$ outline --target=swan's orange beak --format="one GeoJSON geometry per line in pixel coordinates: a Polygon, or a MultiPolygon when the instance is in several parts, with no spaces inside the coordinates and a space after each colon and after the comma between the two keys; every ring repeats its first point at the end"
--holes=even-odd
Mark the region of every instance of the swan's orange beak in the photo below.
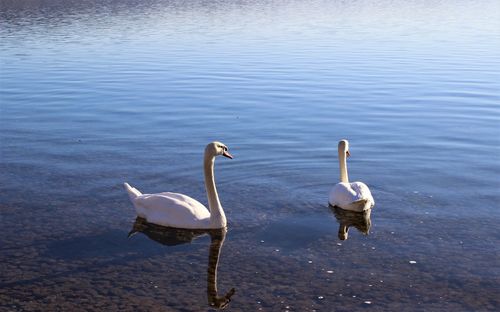
{"type": "Polygon", "coordinates": [[[223,156],[229,158],[229,159],[233,159],[233,157],[228,151],[224,151],[223,154],[223,156]]]}
{"type": "Polygon", "coordinates": [[[350,157],[351,156],[349,150],[347,150],[346,153],[347,157],[350,157]]]}

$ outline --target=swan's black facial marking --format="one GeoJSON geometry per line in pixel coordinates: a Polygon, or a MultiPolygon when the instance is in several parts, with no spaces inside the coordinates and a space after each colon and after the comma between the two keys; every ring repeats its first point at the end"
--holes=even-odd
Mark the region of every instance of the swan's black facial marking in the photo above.
{"type": "Polygon", "coordinates": [[[230,159],[233,159],[233,157],[228,151],[228,150],[227,146],[223,145],[222,147],[221,145],[222,151],[222,156],[226,157],[230,159]]]}

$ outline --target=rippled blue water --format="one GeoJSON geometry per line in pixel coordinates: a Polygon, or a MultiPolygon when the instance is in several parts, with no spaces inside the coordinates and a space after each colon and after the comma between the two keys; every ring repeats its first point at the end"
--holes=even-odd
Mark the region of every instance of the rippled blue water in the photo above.
{"type": "Polygon", "coordinates": [[[120,184],[126,181],[146,192],[178,191],[205,201],[201,164],[204,145],[215,139],[229,145],[235,160],[218,159],[215,176],[230,225],[220,265],[224,285],[237,288],[230,310],[339,310],[366,307],[381,310],[494,310],[498,308],[499,254],[500,94],[500,5],[495,1],[160,1],[63,1],[0,1],[0,199],[2,234],[0,252],[4,281],[0,290],[0,305],[14,309],[74,309],[80,307],[97,310],[105,306],[123,310],[142,309],[205,310],[204,287],[205,269],[188,271],[193,256],[204,267],[208,241],[177,249],[162,248],[141,235],[125,240],[136,215],[120,184]],[[328,190],[338,180],[337,141],[345,137],[351,141],[350,178],[368,183],[377,203],[372,214],[371,234],[366,237],[352,230],[350,239],[341,243],[336,237],[337,223],[327,205],[328,190]],[[333,265],[333,277],[327,280],[314,274],[333,265]],[[152,278],[163,275],[161,287],[149,289],[152,278]],[[312,270],[311,261],[322,264],[312,270]],[[176,273],[177,282],[168,279],[176,273]],[[78,289],[78,298],[70,296],[78,289]]]}

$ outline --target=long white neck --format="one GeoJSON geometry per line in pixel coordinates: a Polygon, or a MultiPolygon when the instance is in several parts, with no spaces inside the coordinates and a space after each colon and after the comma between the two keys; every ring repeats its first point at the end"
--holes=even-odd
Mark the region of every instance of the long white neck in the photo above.
{"type": "Polygon", "coordinates": [[[340,182],[350,183],[349,182],[347,168],[346,158],[346,154],[345,150],[341,149],[339,149],[338,152],[339,161],[340,173],[340,182]]]}
{"type": "Polygon", "coordinates": [[[219,200],[218,195],[215,184],[214,175],[214,164],[215,156],[205,153],[204,162],[204,169],[205,185],[209,204],[210,216],[210,222],[212,228],[221,228],[226,226],[227,222],[226,217],[219,200]]]}

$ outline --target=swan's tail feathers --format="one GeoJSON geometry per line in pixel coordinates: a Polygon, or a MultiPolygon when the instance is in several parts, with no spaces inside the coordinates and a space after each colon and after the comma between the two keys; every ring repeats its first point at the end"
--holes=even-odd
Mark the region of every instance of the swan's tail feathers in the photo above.
{"type": "Polygon", "coordinates": [[[135,188],[130,186],[129,184],[125,182],[124,185],[125,188],[128,193],[130,198],[132,201],[139,196],[143,195],[142,194],[140,191],[135,188]]]}

